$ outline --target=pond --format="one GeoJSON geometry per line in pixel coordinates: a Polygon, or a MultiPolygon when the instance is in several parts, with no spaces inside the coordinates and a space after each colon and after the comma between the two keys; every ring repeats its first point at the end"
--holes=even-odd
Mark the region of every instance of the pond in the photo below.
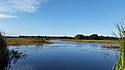
{"type": "Polygon", "coordinates": [[[114,49],[107,49],[101,48],[101,44],[102,45],[104,44],[97,43],[93,43],[75,42],[68,42],[56,40],[52,40],[53,43],[54,41],[54,44],[50,44],[36,45],[18,46],[9,46],[8,49],[11,50],[11,54],[12,55],[12,53],[17,53],[12,56],[9,56],[11,55],[8,56],[12,58],[9,60],[9,70],[111,70],[114,63],[115,63],[116,57],[116,50],[114,49]],[[13,52],[14,51],[15,51],[17,52],[13,52]]]}

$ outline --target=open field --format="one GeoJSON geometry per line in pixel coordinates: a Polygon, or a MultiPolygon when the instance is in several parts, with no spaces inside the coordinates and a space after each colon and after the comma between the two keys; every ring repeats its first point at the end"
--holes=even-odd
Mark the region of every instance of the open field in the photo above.
{"type": "Polygon", "coordinates": [[[48,41],[48,40],[39,39],[35,38],[37,39],[33,38],[6,38],[6,41],[7,45],[16,45],[14,46],[19,45],[26,45],[39,44],[51,44],[53,43],[48,41]]]}

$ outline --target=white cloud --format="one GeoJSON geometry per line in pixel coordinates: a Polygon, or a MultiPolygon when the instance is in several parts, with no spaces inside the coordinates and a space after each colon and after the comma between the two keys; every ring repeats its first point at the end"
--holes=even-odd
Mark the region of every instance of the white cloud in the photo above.
{"type": "Polygon", "coordinates": [[[13,18],[19,18],[16,16],[11,15],[7,15],[5,14],[19,13],[32,13],[37,11],[41,3],[48,1],[46,0],[0,0],[0,19],[13,18]]]}
{"type": "Polygon", "coordinates": [[[37,9],[38,9],[40,4],[46,0],[0,0],[0,13],[9,13],[18,12],[22,12],[31,13],[37,11],[37,9]]]}
{"type": "Polygon", "coordinates": [[[9,15],[1,14],[0,14],[0,19],[4,19],[11,18],[19,18],[16,16],[9,15]]]}

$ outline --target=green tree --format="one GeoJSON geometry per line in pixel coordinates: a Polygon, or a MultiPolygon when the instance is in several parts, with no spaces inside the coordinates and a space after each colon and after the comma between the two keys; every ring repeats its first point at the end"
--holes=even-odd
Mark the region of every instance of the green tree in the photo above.
{"type": "Polygon", "coordinates": [[[84,39],[84,36],[81,34],[77,34],[75,37],[75,39],[84,39]]]}
{"type": "Polygon", "coordinates": [[[99,36],[97,34],[93,34],[89,37],[91,37],[91,39],[95,39],[95,40],[99,39],[99,36]]]}

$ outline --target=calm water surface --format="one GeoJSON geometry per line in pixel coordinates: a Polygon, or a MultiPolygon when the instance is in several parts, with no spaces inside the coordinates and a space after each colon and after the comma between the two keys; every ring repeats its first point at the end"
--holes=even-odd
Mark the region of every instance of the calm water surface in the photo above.
{"type": "Polygon", "coordinates": [[[101,45],[103,44],[95,43],[91,43],[73,42],[67,42],[55,40],[51,40],[56,44],[49,44],[37,45],[19,46],[8,46],[9,50],[15,49],[12,51],[17,51],[17,53],[20,53],[15,57],[17,58],[13,57],[15,58],[11,60],[9,66],[10,64],[10,66],[9,70],[111,70],[112,67],[115,62],[116,56],[116,50],[112,49],[107,49],[101,48],[101,45]]]}

